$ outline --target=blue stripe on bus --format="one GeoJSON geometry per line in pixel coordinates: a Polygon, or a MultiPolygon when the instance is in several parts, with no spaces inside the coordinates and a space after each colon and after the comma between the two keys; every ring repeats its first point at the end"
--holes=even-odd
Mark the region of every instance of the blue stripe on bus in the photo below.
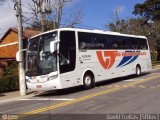
{"type": "Polygon", "coordinates": [[[125,66],[135,61],[138,57],[138,55],[133,57],[132,58],[128,63],[127,61],[127,63],[122,65],[121,67],[125,66]]]}
{"type": "Polygon", "coordinates": [[[132,58],[132,56],[126,56],[125,58],[124,56],[122,60],[117,67],[119,67],[124,64],[132,58]]]}
{"type": "MultiPolygon", "coordinates": [[[[135,61],[138,57],[138,55],[136,56],[124,56],[121,61],[117,67],[122,67],[127,65],[135,61]]],[[[127,52],[141,52],[139,51],[124,51],[127,52]]]]}

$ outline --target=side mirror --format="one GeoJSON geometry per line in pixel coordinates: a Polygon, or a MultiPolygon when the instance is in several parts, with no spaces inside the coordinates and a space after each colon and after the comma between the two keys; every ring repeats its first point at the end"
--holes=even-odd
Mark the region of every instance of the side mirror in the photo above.
{"type": "Polygon", "coordinates": [[[20,54],[21,51],[18,51],[16,54],[16,61],[21,62],[22,60],[21,61],[20,56],[21,52],[20,54]]]}
{"type": "Polygon", "coordinates": [[[25,51],[27,50],[25,49],[23,49],[21,50],[16,53],[16,61],[21,62],[23,62],[23,58],[21,56],[24,52],[25,51]]]}
{"type": "Polygon", "coordinates": [[[50,44],[50,52],[53,53],[57,50],[57,43],[61,42],[58,40],[54,41],[51,41],[50,44]]]}

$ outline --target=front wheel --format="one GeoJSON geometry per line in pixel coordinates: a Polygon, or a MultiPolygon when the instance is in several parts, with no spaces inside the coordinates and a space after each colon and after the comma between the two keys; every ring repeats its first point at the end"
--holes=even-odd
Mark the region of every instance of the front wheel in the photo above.
{"type": "Polygon", "coordinates": [[[86,89],[90,89],[94,87],[95,85],[94,79],[93,75],[87,74],[86,76],[85,74],[83,81],[85,90],[86,89]]]}
{"type": "Polygon", "coordinates": [[[136,76],[140,76],[141,74],[141,67],[140,66],[136,66],[136,76]]]}

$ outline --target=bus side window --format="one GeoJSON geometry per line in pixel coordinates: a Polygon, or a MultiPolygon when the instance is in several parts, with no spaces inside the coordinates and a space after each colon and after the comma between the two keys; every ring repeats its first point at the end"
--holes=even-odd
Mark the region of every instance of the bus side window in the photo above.
{"type": "Polygon", "coordinates": [[[146,39],[139,39],[140,43],[140,49],[146,49],[144,50],[148,49],[147,44],[147,43],[146,39]]]}
{"type": "Polygon", "coordinates": [[[117,36],[112,36],[112,40],[111,38],[112,42],[112,49],[118,49],[118,41],[117,36]]]}
{"type": "Polygon", "coordinates": [[[80,49],[84,49],[87,48],[87,44],[85,42],[81,42],[80,45],[80,49]]]}
{"type": "Polygon", "coordinates": [[[113,50],[114,49],[117,49],[118,47],[117,43],[115,41],[112,45],[113,50]]]}
{"type": "Polygon", "coordinates": [[[134,49],[138,49],[138,45],[135,39],[134,38],[130,38],[131,40],[131,48],[134,49]]]}
{"type": "Polygon", "coordinates": [[[108,35],[106,35],[105,40],[105,49],[111,49],[111,43],[110,36],[108,35]]]}
{"type": "Polygon", "coordinates": [[[95,42],[96,49],[104,49],[105,47],[105,35],[101,34],[97,34],[95,35],[96,39],[96,44],[95,42]]]}
{"type": "Polygon", "coordinates": [[[131,44],[130,38],[129,37],[125,37],[124,40],[124,49],[132,49],[131,44]]]}
{"type": "Polygon", "coordinates": [[[90,35],[89,37],[90,34],[89,33],[79,32],[78,35],[79,45],[79,49],[88,49],[90,46],[90,35]]]}

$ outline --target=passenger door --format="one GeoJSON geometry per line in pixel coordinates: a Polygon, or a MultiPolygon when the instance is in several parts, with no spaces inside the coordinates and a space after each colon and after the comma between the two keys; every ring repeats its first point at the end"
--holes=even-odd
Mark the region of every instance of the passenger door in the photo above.
{"type": "Polygon", "coordinates": [[[62,81],[63,86],[66,87],[70,87],[78,85],[79,81],[78,76],[79,78],[78,73],[78,71],[76,69],[76,40],[75,31],[61,31],[60,34],[60,44],[59,55],[60,77],[62,81]]]}

